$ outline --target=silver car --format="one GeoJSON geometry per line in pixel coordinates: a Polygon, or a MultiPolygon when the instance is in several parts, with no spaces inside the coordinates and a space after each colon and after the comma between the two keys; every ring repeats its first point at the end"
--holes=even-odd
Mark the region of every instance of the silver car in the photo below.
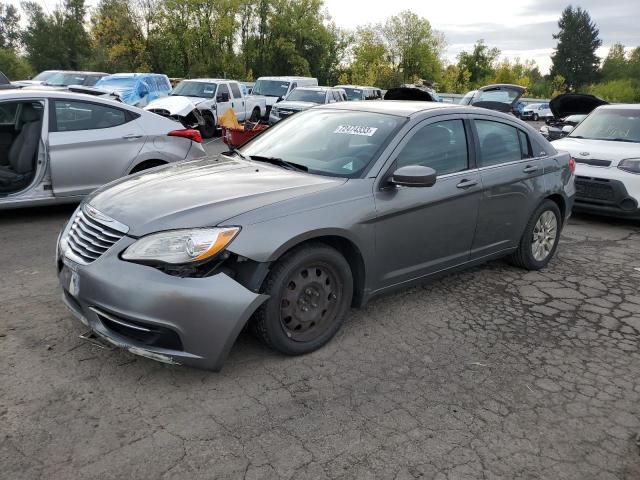
{"type": "Polygon", "coordinates": [[[100,186],[126,175],[164,164],[201,157],[205,154],[199,132],[183,128],[178,122],[120,103],[80,94],[49,90],[25,90],[0,91],[0,209],[20,206],[76,202],[100,186]]]}
{"type": "Polygon", "coordinates": [[[107,186],[88,197],[66,225],[58,241],[57,266],[64,301],[73,314],[97,336],[134,353],[161,361],[218,370],[247,321],[261,340],[283,354],[298,355],[318,349],[337,333],[351,306],[361,306],[375,296],[447,273],[505,256],[516,266],[535,271],[546,266],[556,252],[561,230],[572,209],[575,194],[573,164],[567,153],[560,153],[536,131],[511,115],[480,108],[414,101],[346,102],[310,109],[278,124],[234,152],[142,173],[107,186]]]}

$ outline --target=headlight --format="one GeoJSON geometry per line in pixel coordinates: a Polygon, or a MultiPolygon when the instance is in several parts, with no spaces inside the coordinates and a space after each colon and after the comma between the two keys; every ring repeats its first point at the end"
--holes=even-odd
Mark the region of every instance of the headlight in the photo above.
{"type": "Polygon", "coordinates": [[[640,158],[634,158],[630,159],[624,159],[618,164],[618,168],[628,172],[636,174],[640,174],[640,158]]]}
{"type": "Polygon", "coordinates": [[[278,115],[279,111],[280,110],[276,107],[272,107],[271,112],[272,113],[276,116],[278,115]]]}
{"type": "Polygon", "coordinates": [[[212,257],[224,250],[240,231],[240,227],[228,227],[224,228],[203,228],[184,230],[176,230],[157,233],[149,235],[140,239],[126,249],[121,257],[126,260],[144,262],[161,262],[171,264],[183,264],[203,261],[212,257]]]}

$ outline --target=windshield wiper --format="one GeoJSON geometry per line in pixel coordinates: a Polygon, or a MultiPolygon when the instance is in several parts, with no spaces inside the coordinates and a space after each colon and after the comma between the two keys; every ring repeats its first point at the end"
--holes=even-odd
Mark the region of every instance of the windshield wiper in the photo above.
{"type": "Polygon", "coordinates": [[[299,171],[308,172],[308,167],[303,165],[292,162],[286,161],[280,158],[256,155],[248,156],[251,160],[268,163],[285,168],[292,170],[299,171]]]}
{"type": "Polygon", "coordinates": [[[623,142],[636,143],[640,143],[636,140],[634,140],[626,138],[606,138],[601,140],[603,140],[610,141],[623,142]]]}

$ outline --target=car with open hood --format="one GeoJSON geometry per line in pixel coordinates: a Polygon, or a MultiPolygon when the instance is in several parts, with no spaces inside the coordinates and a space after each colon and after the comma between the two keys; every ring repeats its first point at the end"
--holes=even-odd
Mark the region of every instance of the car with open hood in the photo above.
{"type": "Polygon", "coordinates": [[[544,268],[552,259],[573,203],[574,179],[569,155],[555,150],[537,131],[511,116],[487,110],[433,102],[342,102],[311,108],[273,126],[238,149],[215,156],[141,173],[98,190],[78,208],[59,236],[56,262],[65,305],[98,338],[154,360],[218,370],[247,322],[260,340],[283,354],[298,355],[316,351],[336,334],[352,306],[359,307],[375,296],[506,255],[514,265],[533,270],[544,268]]]}
{"type": "Polygon", "coordinates": [[[522,96],[526,92],[526,88],[518,85],[510,84],[491,84],[469,92],[461,99],[460,104],[465,105],[469,105],[512,114],[517,116],[517,106],[518,102],[522,96]]]}
{"type": "Polygon", "coordinates": [[[636,104],[599,105],[564,138],[552,142],[555,148],[568,152],[576,162],[576,195],[575,210],[640,220],[640,105],[636,104]]]}
{"type": "Polygon", "coordinates": [[[545,121],[546,125],[543,125],[540,129],[541,134],[550,141],[559,139],[565,136],[569,133],[597,107],[608,104],[608,102],[589,94],[573,93],[569,93],[556,96],[549,102],[549,108],[552,113],[552,117],[548,117],[545,121]]]}

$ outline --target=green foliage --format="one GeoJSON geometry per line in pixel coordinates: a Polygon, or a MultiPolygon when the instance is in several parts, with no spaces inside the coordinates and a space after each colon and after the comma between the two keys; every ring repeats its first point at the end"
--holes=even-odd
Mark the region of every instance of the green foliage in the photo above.
{"type": "Polygon", "coordinates": [[[18,48],[20,40],[20,16],[16,7],[11,4],[0,3],[0,48],[8,48],[14,50],[18,48]]]}
{"type": "Polygon", "coordinates": [[[17,80],[29,78],[34,74],[33,70],[27,61],[23,58],[17,55],[15,51],[9,48],[0,48],[0,71],[4,73],[10,80],[17,80]]]}
{"type": "MultiPolygon", "coordinates": [[[[500,50],[496,48],[489,48],[484,42],[484,40],[478,40],[475,44],[471,52],[462,51],[458,56],[458,70],[461,75],[466,71],[470,73],[469,82],[471,87],[475,88],[487,84],[489,79],[494,75],[494,64],[500,54],[500,50]]],[[[462,82],[461,77],[457,81],[462,82]]]]}
{"type": "Polygon", "coordinates": [[[640,102],[640,80],[627,78],[625,79],[614,80],[590,86],[588,92],[610,102],[621,103],[635,103],[640,102]]]}
{"type": "Polygon", "coordinates": [[[552,58],[551,76],[561,75],[565,78],[567,89],[579,89],[595,80],[600,62],[595,51],[601,46],[602,42],[599,37],[599,31],[587,12],[579,7],[575,8],[568,6],[562,13],[558,24],[560,31],[552,37],[558,40],[557,46],[552,58]]]}

